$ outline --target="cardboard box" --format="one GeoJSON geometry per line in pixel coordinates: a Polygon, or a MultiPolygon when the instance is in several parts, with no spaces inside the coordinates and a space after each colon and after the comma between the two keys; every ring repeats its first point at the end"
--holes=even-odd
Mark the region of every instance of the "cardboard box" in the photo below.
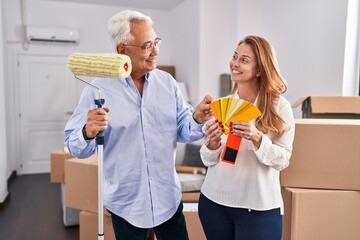
{"type": "Polygon", "coordinates": [[[206,239],[198,214],[198,203],[184,203],[184,205],[183,212],[185,217],[187,229],[189,237],[190,240],[206,240],[206,239]]]}
{"type": "MultiPolygon", "coordinates": [[[[98,215],[95,213],[93,213],[85,211],[81,211],[80,214],[80,225],[79,230],[80,240],[97,240],[98,238],[98,215]]],[[[103,229],[104,231],[104,239],[109,240],[115,240],[115,237],[114,232],[112,226],[111,216],[106,212],[103,219],[104,225],[103,229]]]]}
{"type": "MultiPolygon", "coordinates": [[[[75,158],[67,160],[65,164],[65,173],[66,171],[65,179],[66,203],[66,207],[89,211],[96,213],[98,210],[98,198],[97,200],[98,192],[98,183],[97,179],[98,175],[98,160],[96,154],[91,157],[86,159],[77,159],[75,158]]],[[[183,202],[198,202],[199,197],[200,193],[198,190],[194,192],[184,192],[182,198],[183,202]]],[[[200,174],[196,175],[204,176],[200,174]]]]}
{"type": "MultiPolygon", "coordinates": [[[[80,240],[96,240],[98,232],[98,215],[95,213],[84,211],[80,211],[80,226],[79,230],[80,236],[80,240]]],[[[189,236],[189,239],[200,240],[204,240],[206,239],[204,234],[202,228],[197,212],[197,204],[189,206],[185,204],[184,207],[184,211],[185,219],[187,224],[187,228],[189,236]]],[[[104,217],[104,238],[107,240],[114,240],[115,236],[113,231],[111,217],[106,211],[104,217]]],[[[153,232],[149,233],[149,234],[156,239],[153,232]]]]}
{"type": "Polygon", "coordinates": [[[196,192],[183,192],[182,195],[182,199],[183,203],[197,203],[199,200],[200,195],[200,191],[196,192]]]}
{"type": "Polygon", "coordinates": [[[332,119],[296,119],[296,123],[295,138],[293,146],[293,151],[288,168],[284,169],[280,174],[281,186],[286,187],[315,188],[322,189],[331,189],[360,190],[360,120],[354,120],[344,119],[340,120],[332,119]]]}
{"type": "MultiPolygon", "coordinates": [[[[184,206],[183,211],[185,218],[188,235],[190,240],[206,240],[206,239],[198,214],[198,204],[196,203],[184,203],[183,208],[184,206]]],[[[154,240],[157,240],[156,236],[154,234],[154,240]]]]}
{"type": "Polygon", "coordinates": [[[97,155],[94,155],[89,158],[83,159],[75,159],[77,158],[70,159],[65,162],[65,180],[66,202],[66,206],[72,208],[89,211],[94,213],[98,212],[98,160],[97,155]]]}
{"type": "MultiPolygon", "coordinates": [[[[96,154],[90,158],[84,159],[69,159],[65,164],[65,180],[66,202],[66,206],[68,207],[82,210],[80,214],[80,240],[85,239],[93,239],[93,236],[97,237],[97,214],[98,210],[97,201],[98,188],[97,181],[97,171],[98,167],[96,154]]],[[[195,239],[197,240],[206,239],[197,213],[197,203],[199,198],[200,192],[186,192],[188,193],[183,193],[184,211],[185,218],[187,223],[187,227],[190,239],[195,239]]],[[[105,218],[104,221],[104,226],[106,239],[112,239],[106,232],[106,227],[108,223],[105,224],[105,218]]],[[[104,210],[105,215],[109,214],[104,210]]],[[[110,216],[108,216],[110,220],[108,221],[111,222],[110,216]]]]}
{"type": "MultiPolygon", "coordinates": [[[[206,240],[197,211],[197,203],[184,203],[184,214],[188,232],[189,236],[189,239],[200,240],[206,240]]],[[[80,213],[80,240],[88,240],[97,239],[98,223],[98,214],[82,210],[80,213]]],[[[111,217],[107,211],[104,211],[104,236],[106,240],[110,240],[115,239],[112,227],[111,217]]],[[[151,235],[155,235],[152,232],[151,235]]]]}
{"type": "Polygon", "coordinates": [[[51,168],[50,181],[53,183],[64,183],[64,166],[65,160],[69,159],[74,158],[69,152],[65,151],[64,152],[64,148],[60,148],[52,152],[51,153],[51,168]]]}
{"type": "Polygon", "coordinates": [[[301,98],[295,102],[291,107],[296,108],[301,105],[302,113],[302,118],[325,118],[348,119],[360,119],[360,96],[307,96],[301,98]]]}
{"type": "Polygon", "coordinates": [[[284,201],[283,232],[283,240],[337,240],[341,239],[352,240],[356,240],[360,239],[360,191],[329,190],[301,189],[293,188],[283,188],[282,193],[284,201]]]}

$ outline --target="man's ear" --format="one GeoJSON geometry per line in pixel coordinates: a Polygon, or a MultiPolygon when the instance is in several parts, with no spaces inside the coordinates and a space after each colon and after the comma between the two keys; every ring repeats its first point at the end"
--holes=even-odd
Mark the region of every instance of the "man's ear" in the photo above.
{"type": "Polygon", "coordinates": [[[124,44],[121,44],[117,45],[117,46],[116,50],[117,48],[117,53],[120,54],[125,54],[125,45],[124,44]]]}

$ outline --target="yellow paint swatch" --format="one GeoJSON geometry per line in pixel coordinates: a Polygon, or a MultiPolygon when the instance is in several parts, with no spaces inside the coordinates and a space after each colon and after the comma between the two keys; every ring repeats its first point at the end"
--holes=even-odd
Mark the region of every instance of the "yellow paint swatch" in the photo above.
{"type": "Polygon", "coordinates": [[[220,98],[214,101],[209,105],[212,110],[215,118],[224,125],[225,135],[229,133],[230,126],[230,122],[241,121],[248,122],[262,115],[260,111],[254,104],[242,99],[225,97],[226,98],[220,98]]]}

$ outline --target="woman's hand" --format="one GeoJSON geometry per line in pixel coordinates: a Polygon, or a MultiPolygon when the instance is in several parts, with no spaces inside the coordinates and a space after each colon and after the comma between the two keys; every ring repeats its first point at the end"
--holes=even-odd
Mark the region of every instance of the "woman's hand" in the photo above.
{"type": "Polygon", "coordinates": [[[240,122],[232,122],[230,126],[231,126],[231,132],[235,135],[241,136],[242,137],[253,142],[255,146],[256,146],[259,148],[261,143],[262,137],[262,132],[257,129],[254,125],[248,122],[242,122],[238,121],[240,122]]]}
{"type": "Polygon", "coordinates": [[[218,149],[221,145],[221,137],[224,131],[224,127],[221,122],[219,122],[216,120],[212,122],[209,122],[206,126],[205,130],[205,134],[208,138],[208,142],[206,144],[207,148],[211,150],[213,150],[218,149]]]}

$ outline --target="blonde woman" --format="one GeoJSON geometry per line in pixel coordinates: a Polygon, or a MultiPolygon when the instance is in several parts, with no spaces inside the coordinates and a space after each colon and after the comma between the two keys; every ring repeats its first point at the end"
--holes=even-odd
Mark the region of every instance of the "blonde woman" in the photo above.
{"type": "Polygon", "coordinates": [[[280,74],[274,49],[268,41],[258,36],[246,36],[238,45],[230,62],[230,68],[231,80],[235,82],[231,96],[243,99],[256,105],[262,113],[260,117],[250,122],[232,122],[230,130],[232,134],[243,137],[233,165],[221,160],[222,152],[228,136],[223,134],[223,124],[216,121],[210,121],[205,128],[205,134],[209,141],[200,150],[202,161],[208,168],[206,178],[201,190],[201,195],[199,201],[199,214],[204,231],[208,240],[226,239],[247,240],[281,240],[283,205],[279,176],[280,172],[288,166],[292,150],[295,128],[293,113],[290,103],[281,95],[287,90],[287,84],[280,74]]]}

